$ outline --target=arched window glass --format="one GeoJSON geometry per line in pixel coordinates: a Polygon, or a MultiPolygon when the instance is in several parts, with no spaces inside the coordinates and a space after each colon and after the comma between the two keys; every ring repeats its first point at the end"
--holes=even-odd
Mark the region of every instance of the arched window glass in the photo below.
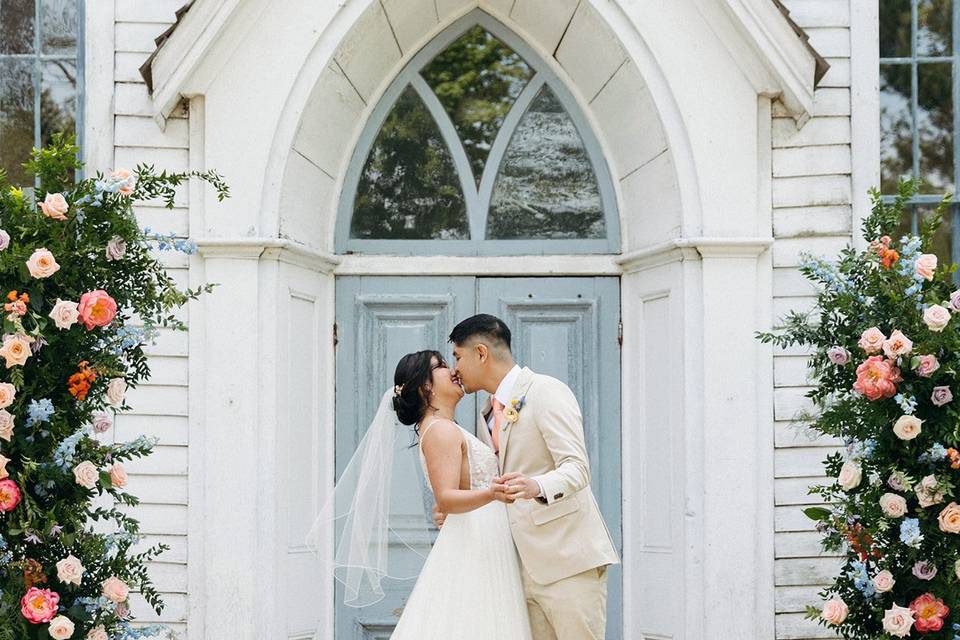
{"type": "Polygon", "coordinates": [[[477,254],[556,253],[603,253],[619,251],[619,232],[612,185],[600,148],[577,103],[551,68],[504,26],[486,14],[478,12],[466,16],[419,52],[389,87],[374,110],[356,147],[346,179],[338,230],[338,250],[352,252],[477,254]]]}

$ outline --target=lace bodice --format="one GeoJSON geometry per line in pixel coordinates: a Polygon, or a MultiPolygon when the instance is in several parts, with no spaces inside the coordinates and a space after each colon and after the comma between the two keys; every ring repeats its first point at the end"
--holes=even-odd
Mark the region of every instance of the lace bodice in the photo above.
{"type": "MultiPolygon", "coordinates": [[[[499,463],[496,454],[484,443],[471,433],[457,425],[463,435],[467,448],[467,456],[470,469],[470,489],[477,489],[487,488],[491,485],[493,478],[499,475],[499,463]]],[[[433,491],[430,481],[422,446],[419,447],[420,459],[428,487],[433,491]]],[[[423,438],[435,421],[430,423],[425,427],[420,436],[420,442],[422,445],[423,438]]]]}

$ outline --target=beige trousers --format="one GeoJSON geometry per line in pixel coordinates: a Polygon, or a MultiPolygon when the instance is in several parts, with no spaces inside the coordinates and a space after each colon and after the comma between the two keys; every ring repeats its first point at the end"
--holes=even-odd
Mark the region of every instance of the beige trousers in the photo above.
{"type": "Polygon", "coordinates": [[[607,591],[607,567],[603,566],[586,571],[548,585],[541,585],[533,581],[527,572],[523,570],[523,584],[531,626],[533,640],[601,640],[605,639],[607,591]]]}

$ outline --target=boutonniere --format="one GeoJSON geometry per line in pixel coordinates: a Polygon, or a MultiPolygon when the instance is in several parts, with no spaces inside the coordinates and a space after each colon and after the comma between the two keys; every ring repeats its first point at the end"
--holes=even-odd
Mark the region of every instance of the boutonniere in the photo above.
{"type": "MultiPolygon", "coordinates": [[[[523,407],[525,402],[525,395],[520,398],[511,400],[510,405],[504,408],[504,419],[509,424],[515,423],[519,418],[519,413],[523,407]]],[[[504,428],[506,428],[505,424],[504,428]]]]}

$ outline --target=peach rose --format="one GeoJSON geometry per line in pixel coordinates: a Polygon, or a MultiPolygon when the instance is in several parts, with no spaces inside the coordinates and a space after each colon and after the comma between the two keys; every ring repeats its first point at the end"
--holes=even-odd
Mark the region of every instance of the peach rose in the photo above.
{"type": "Polygon", "coordinates": [[[0,439],[10,442],[12,438],[14,427],[14,416],[4,409],[0,409],[0,439]]]}
{"type": "Polygon", "coordinates": [[[954,571],[958,579],[960,579],[960,559],[956,560],[954,566],[954,571]]]}
{"type": "Polygon", "coordinates": [[[940,366],[937,358],[933,355],[921,355],[919,358],[919,363],[917,367],[917,374],[923,377],[930,377],[940,366]]]}
{"type": "Polygon", "coordinates": [[[71,328],[77,321],[79,317],[78,306],[77,302],[57,298],[56,302],[49,315],[49,317],[53,320],[56,327],[61,330],[71,328]]]}
{"type": "Polygon", "coordinates": [[[938,489],[939,483],[934,475],[928,475],[921,480],[914,488],[919,503],[922,508],[926,508],[935,504],[941,503],[945,497],[942,491],[938,489]]]}
{"type": "Polygon", "coordinates": [[[912,350],[913,343],[899,330],[894,330],[889,338],[885,340],[882,347],[884,352],[889,358],[894,359],[899,356],[908,355],[912,350]]]}
{"type": "Polygon", "coordinates": [[[48,630],[50,637],[54,640],[67,640],[73,635],[75,628],[73,622],[63,615],[60,615],[51,620],[48,630]]]}
{"type": "Polygon", "coordinates": [[[898,419],[894,425],[893,430],[897,437],[903,440],[911,440],[917,437],[921,431],[921,426],[923,421],[911,415],[903,415],[898,419]]]}
{"type": "Polygon", "coordinates": [[[118,463],[114,463],[109,472],[111,480],[112,486],[116,488],[121,488],[125,487],[128,481],[128,476],[122,464],[118,463]]]}
{"type": "Polygon", "coordinates": [[[0,383],[0,408],[5,408],[11,405],[16,396],[16,389],[14,385],[10,383],[0,383]]]}
{"type": "Polygon", "coordinates": [[[914,622],[913,612],[909,608],[903,607],[893,604],[891,609],[885,611],[883,619],[883,629],[888,633],[894,636],[902,638],[909,635],[914,622]]]}
{"type": "Polygon", "coordinates": [[[69,206],[64,196],[60,193],[48,193],[45,198],[40,207],[44,215],[57,220],[67,220],[66,214],[69,208],[69,206]]]}
{"type": "Polygon", "coordinates": [[[82,577],[84,573],[84,568],[80,560],[71,554],[56,563],[58,579],[65,584],[71,584],[80,585],[82,577]]]}
{"type": "Polygon", "coordinates": [[[73,470],[75,478],[77,484],[86,488],[91,489],[95,488],[97,481],[99,477],[99,473],[95,465],[89,461],[84,461],[75,466],[73,470]]]}
{"type": "Polygon", "coordinates": [[[21,599],[21,614],[30,622],[34,624],[38,624],[50,622],[56,614],[59,601],[59,594],[48,589],[40,589],[36,587],[31,587],[21,599]]]}
{"type": "Polygon", "coordinates": [[[26,263],[31,276],[38,279],[50,277],[60,269],[59,265],[51,252],[44,248],[39,248],[34,251],[26,263]]]}
{"type": "Polygon", "coordinates": [[[821,613],[821,618],[830,624],[835,625],[841,625],[846,619],[849,612],[848,607],[841,598],[836,597],[826,602],[821,613]]]}
{"type": "Polygon", "coordinates": [[[838,482],[843,490],[849,491],[855,488],[860,484],[862,477],[862,471],[859,465],[852,461],[848,461],[843,464],[838,476],[838,482]]]}
{"type": "Polygon", "coordinates": [[[31,337],[21,334],[8,334],[3,337],[2,347],[0,345],[0,355],[5,359],[7,368],[24,365],[26,361],[32,354],[30,344],[35,340],[31,337]]]}
{"type": "Polygon", "coordinates": [[[942,532],[955,534],[960,532],[960,506],[955,502],[951,502],[945,507],[938,516],[939,527],[942,532]]]}
{"type": "Polygon", "coordinates": [[[931,332],[941,332],[947,325],[950,319],[950,313],[945,307],[935,304],[928,307],[923,313],[923,320],[931,332]]]}
{"type": "Polygon", "coordinates": [[[98,625],[98,626],[89,631],[86,637],[86,640],[109,640],[107,633],[103,625],[98,625]]]}
{"type": "Polygon", "coordinates": [[[883,512],[887,517],[896,518],[904,516],[907,511],[907,504],[905,498],[897,494],[891,493],[886,493],[882,495],[879,501],[880,506],[883,512]]]}
{"type": "Polygon", "coordinates": [[[78,312],[87,329],[91,330],[95,327],[102,327],[108,325],[114,319],[117,309],[116,301],[104,290],[96,290],[82,294],[78,307],[78,312]]]}
{"type": "Polygon", "coordinates": [[[858,344],[867,354],[871,354],[880,352],[887,337],[876,327],[871,327],[863,332],[858,344]]]}
{"type": "Polygon", "coordinates": [[[10,459],[5,457],[3,454],[0,454],[0,479],[4,479],[9,477],[9,473],[6,469],[6,465],[10,462],[10,459]]]}
{"type": "Polygon", "coordinates": [[[874,586],[878,592],[883,593],[888,592],[892,589],[896,582],[891,572],[887,570],[883,570],[876,575],[873,579],[874,586]]]}
{"type": "Polygon", "coordinates": [[[117,190],[121,195],[126,196],[132,195],[136,181],[136,177],[132,175],[129,170],[120,168],[112,172],[110,176],[111,180],[118,183],[122,183],[117,190]]]}
{"type": "Polygon", "coordinates": [[[933,279],[937,266],[937,256],[933,254],[921,254],[917,259],[915,263],[915,274],[929,281],[933,279]]]}
{"type": "Polygon", "coordinates": [[[854,390],[864,395],[870,400],[893,397],[897,392],[896,383],[902,381],[899,368],[894,365],[890,360],[885,360],[880,356],[871,356],[857,367],[856,372],[857,378],[853,386],[854,390]]]}
{"type": "Polygon", "coordinates": [[[118,377],[110,380],[107,387],[106,396],[109,403],[114,406],[118,406],[122,405],[127,387],[127,385],[124,378],[118,377]]]}
{"type": "Polygon", "coordinates": [[[114,603],[120,603],[126,600],[129,594],[129,587],[122,581],[115,577],[111,577],[102,582],[102,594],[114,603]]]}

